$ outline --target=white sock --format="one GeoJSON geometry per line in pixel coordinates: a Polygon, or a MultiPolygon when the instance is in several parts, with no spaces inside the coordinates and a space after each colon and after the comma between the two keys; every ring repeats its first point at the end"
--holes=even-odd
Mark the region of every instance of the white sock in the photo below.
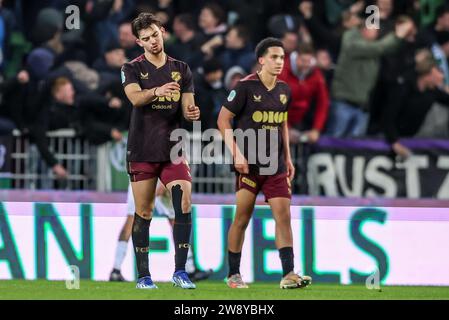
{"type": "Polygon", "coordinates": [[[128,244],[128,242],[126,241],[119,241],[117,245],[115,256],[114,265],[114,269],[121,270],[121,266],[123,262],[126,255],[128,244]]]}
{"type": "Polygon", "coordinates": [[[194,263],[194,259],[193,254],[191,249],[189,248],[188,252],[187,259],[185,267],[185,271],[188,273],[193,273],[196,269],[194,263]]]}

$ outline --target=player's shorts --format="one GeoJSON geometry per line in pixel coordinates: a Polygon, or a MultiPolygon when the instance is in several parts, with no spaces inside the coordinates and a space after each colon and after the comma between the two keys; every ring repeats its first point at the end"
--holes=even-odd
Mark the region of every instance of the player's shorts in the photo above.
{"type": "MultiPolygon", "coordinates": [[[[155,209],[159,215],[163,215],[170,219],[175,219],[175,214],[174,209],[168,192],[163,195],[155,197],[155,209]]],[[[134,216],[135,210],[135,204],[131,185],[130,183],[128,187],[127,200],[127,215],[134,216]]],[[[161,182],[158,182],[158,186],[159,184],[161,182]]]]}
{"type": "Polygon", "coordinates": [[[261,190],[264,195],[266,203],[270,199],[279,197],[291,199],[291,185],[290,181],[286,172],[281,174],[271,175],[243,174],[237,173],[236,180],[236,192],[241,189],[245,189],[257,195],[261,190]]]}
{"type": "Polygon", "coordinates": [[[141,181],[158,177],[164,185],[176,180],[185,180],[191,182],[191,178],[190,169],[188,165],[187,161],[184,160],[178,164],[175,164],[169,161],[165,162],[128,162],[127,169],[131,182],[141,181]]]}

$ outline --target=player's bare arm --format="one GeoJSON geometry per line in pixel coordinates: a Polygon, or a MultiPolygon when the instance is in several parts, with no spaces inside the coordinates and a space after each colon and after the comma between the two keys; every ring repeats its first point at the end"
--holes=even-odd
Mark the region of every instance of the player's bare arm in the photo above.
{"type": "Polygon", "coordinates": [[[284,146],[283,151],[284,149],[284,156],[286,164],[287,169],[287,173],[290,180],[292,180],[294,177],[295,172],[295,168],[291,159],[290,147],[289,138],[289,132],[288,125],[286,121],[284,121],[282,125],[282,135],[284,146]]]}
{"type": "Polygon", "coordinates": [[[182,105],[184,118],[189,121],[196,121],[200,119],[200,111],[199,107],[195,105],[194,97],[193,93],[187,92],[189,93],[183,93],[182,96],[182,105]]]}
{"type": "Polygon", "coordinates": [[[224,140],[226,145],[230,151],[232,155],[234,162],[235,169],[242,174],[249,174],[249,169],[248,162],[239,148],[233,137],[233,132],[231,123],[235,115],[225,107],[222,107],[217,120],[217,125],[224,140]]]}
{"type": "Polygon", "coordinates": [[[135,83],[131,83],[127,85],[124,89],[126,95],[131,102],[134,107],[141,107],[146,105],[153,101],[158,97],[162,97],[163,96],[167,97],[171,97],[175,92],[180,90],[179,84],[175,82],[171,82],[165,84],[162,86],[149,89],[142,89],[139,84],[135,83]]]}

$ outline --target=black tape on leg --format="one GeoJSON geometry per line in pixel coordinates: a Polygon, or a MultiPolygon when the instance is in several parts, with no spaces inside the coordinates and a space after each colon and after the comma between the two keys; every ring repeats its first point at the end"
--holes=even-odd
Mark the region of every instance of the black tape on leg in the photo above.
{"type": "Polygon", "coordinates": [[[172,188],[172,200],[175,213],[175,223],[191,223],[191,214],[189,213],[183,213],[182,208],[182,199],[183,193],[182,189],[180,185],[174,185],[172,188]]]}
{"type": "Polygon", "coordinates": [[[173,205],[175,213],[175,221],[173,229],[173,235],[175,246],[175,272],[185,270],[185,266],[187,258],[188,251],[190,246],[189,241],[190,241],[191,225],[191,212],[183,213],[182,206],[182,200],[183,192],[180,185],[176,185],[172,187],[172,197],[173,205]]]}
{"type": "Polygon", "coordinates": [[[135,213],[132,229],[132,240],[135,252],[136,261],[136,265],[138,270],[138,277],[141,278],[150,275],[149,270],[148,256],[149,250],[149,230],[151,219],[147,220],[141,217],[135,213]]]}

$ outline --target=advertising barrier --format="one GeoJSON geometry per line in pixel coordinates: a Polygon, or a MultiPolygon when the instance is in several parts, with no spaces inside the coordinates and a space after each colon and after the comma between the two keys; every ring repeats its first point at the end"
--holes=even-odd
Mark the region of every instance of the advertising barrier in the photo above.
{"type": "MultiPolygon", "coordinates": [[[[361,283],[378,269],[381,284],[392,285],[449,285],[449,210],[443,207],[381,207],[354,205],[322,206],[292,206],[292,225],[294,240],[295,268],[314,278],[314,282],[361,283]]],[[[71,266],[75,265],[79,268],[81,278],[97,280],[107,280],[112,267],[119,232],[125,220],[126,203],[26,202],[0,202],[0,279],[33,279],[42,278],[56,280],[69,279],[71,266]]],[[[234,205],[203,204],[194,206],[192,212],[194,257],[198,268],[215,270],[213,278],[222,280],[227,276],[226,238],[235,210],[234,205]]],[[[258,205],[247,230],[242,256],[241,273],[246,281],[278,281],[281,275],[281,266],[274,240],[274,221],[268,206],[258,205]]],[[[166,218],[156,215],[153,219],[150,231],[150,270],[155,281],[170,281],[174,266],[174,252],[171,229],[166,218]]],[[[135,268],[131,240],[122,271],[127,280],[135,279],[135,268]]]]}

